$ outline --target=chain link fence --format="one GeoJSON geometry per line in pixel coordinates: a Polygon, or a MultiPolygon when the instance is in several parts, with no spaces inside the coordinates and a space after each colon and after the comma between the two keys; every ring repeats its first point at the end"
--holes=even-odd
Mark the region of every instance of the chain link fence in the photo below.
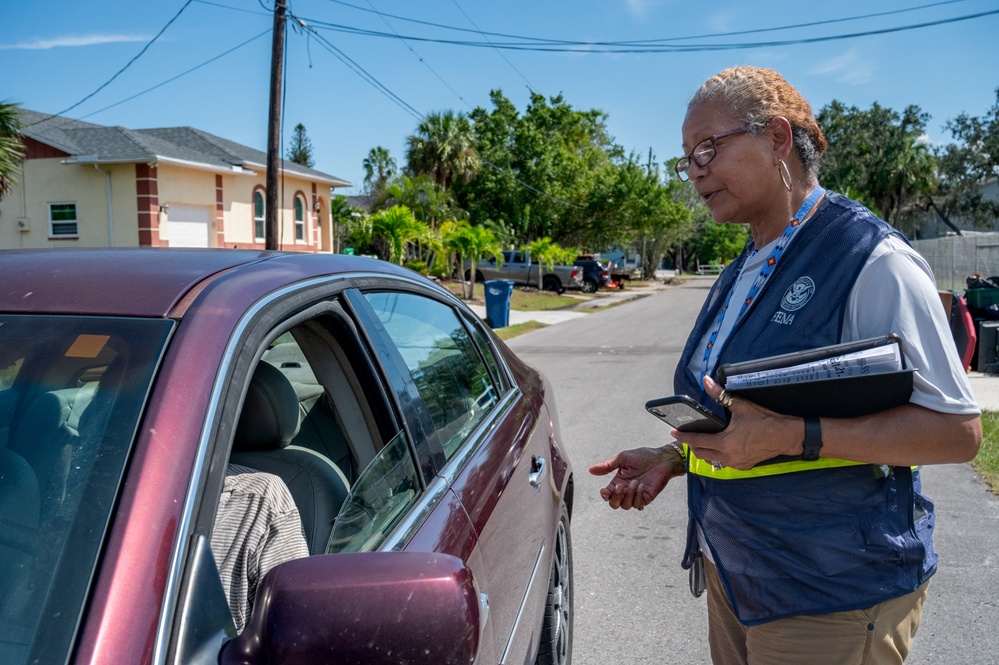
{"type": "Polygon", "coordinates": [[[933,239],[911,241],[912,245],[928,262],[932,266],[939,290],[952,290],[963,294],[967,285],[966,280],[968,276],[976,274],[986,278],[999,275],[999,233],[967,233],[961,236],[950,236],[933,239]]]}

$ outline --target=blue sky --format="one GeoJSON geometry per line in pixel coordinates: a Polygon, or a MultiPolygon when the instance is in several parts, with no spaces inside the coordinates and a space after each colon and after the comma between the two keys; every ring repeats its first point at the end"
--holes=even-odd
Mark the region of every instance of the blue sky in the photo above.
{"type": "MultiPolygon", "coordinates": [[[[750,64],[775,68],[804,93],[816,111],[834,99],[866,109],[876,102],[899,111],[913,103],[932,115],[926,131],[932,143],[950,142],[944,123],[962,113],[981,116],[995,103],[999,79],[999,12],[963,21],[957,18],[999,10],[997,0],[789,2],[642,0],[423,0],[288,0],[290,11],[311,29],[288,29],[284,115],[285,142],[299,121],[307,127],[318,169],[355,183],[358,191],[363,178],[362,161],[372,147],[383,145],[402,164],[406,137],[415,130],[420,114],[489,106],[489,90],[500,89],[523,113],[531,90],[548,97],[560,94],[576,109],[602,109],[615,142],[646,159],[650,148],[659,163],[679,154],[679,133],[688,97],[705,78],[730,65],[750,64]],[[631,53],[601,52],[592,44],[573,51],[503,50],[495,45],[515,40],[501,35],[579,42],[675,39],[682,46],[758,44],[750,48],[631,53]],[[479,47],[439,41],[477,42],[479,47]],[[936,23],[906,31],[895,28],[936,23]],[[830,37],[881,32],[842,39],[830,37]]],[[[72,117],[104,125],[120,125],[134,129],[188,125],[265,150],[273,0],[102,0],[4,0],[0,36],[0,100],[18,102],[30,109],[72,117]],[[135,58],[162,29],[162,35],[135,58]]]]}

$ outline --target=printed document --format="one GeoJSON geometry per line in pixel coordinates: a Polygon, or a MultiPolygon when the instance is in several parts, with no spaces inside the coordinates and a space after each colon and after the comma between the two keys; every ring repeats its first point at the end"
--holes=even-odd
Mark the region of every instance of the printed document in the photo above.
{"type": "Polygon", "coordinates": [[[898,344],[887,344],[871,348],[788,367],[744,373],[726,377],[725,384],[726,389],[735,390],[768,386],[772,386],[884,373],[899,371],[903,369],[902,358],[898,344]]]}

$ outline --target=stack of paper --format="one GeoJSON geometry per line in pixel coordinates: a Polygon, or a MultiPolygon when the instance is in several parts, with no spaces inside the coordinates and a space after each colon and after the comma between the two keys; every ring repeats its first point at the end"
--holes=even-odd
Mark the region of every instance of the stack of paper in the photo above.
{"type": "Polygon", "coordinates": [[[718,370],[718,381],[727,391],[779,413],[804,417],[852,418],[878,412],[907,403],[912,395],[914,369],[906,369],[899,336],[891,335],[721,366],[718,370]]]}
{"type": "Polygon", "coordinates": [[[844,354],[791,366],[727,376],[726,388],[733,391],[748,388],[842,378],[899,371],[903,369],[902,358],[898,344],[890,344],[844,354]]]}

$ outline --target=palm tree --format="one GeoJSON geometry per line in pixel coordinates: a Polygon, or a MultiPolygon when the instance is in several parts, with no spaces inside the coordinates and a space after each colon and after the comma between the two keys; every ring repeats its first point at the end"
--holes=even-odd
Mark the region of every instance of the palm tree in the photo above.
{"type": "Polygon", "coordinates": [[[457,254],[459,267],[463,265],[465,260],[470,260],[468,291],[464,297],[471,298],[474,294],[475,276],[478,261],[488,255],[495,257],[498,266],[502,264],[502,249],[495,235],[490,229],[477,226],[471,226],[466,223],[462,222],[454,225],[453,232],[448,235],[446,241],[446,246],[457,254]]]}
{"type": "Polygon", "coordinates": [[[339,243],[341,236],[341,229],[346,230],[351,222],[353,220],[363,216],[363,211],[353,206],[348,202],[347,198],[341,195],[335,195],[330,202],[330,213],[332,222],[333,248],[334,253],[339,252],[339,243]]]}
{"type": "Polygon", "coordinates": [[[5,102],[0,102],[0,200],[9,194],[16,181],[16,177],[21,161],[24,156],[24,146],[20,131],[23,126],[21,121],[17,104],[5,102]]]}
{"type": "MultiPolygon", "coordinates": [[[[544,237],[529,244],[526,248],[531,254],[532,261],[539,264],[539,281],[545,273],[545,267],[548,266],[552,268],[562,260],[565,252],[561,246],[553,242],[550,237],[544,237]]],[[[542,284],[537,285],[540,289],[542,284]]]]}
{"type": "Polygon", "coordinates": [[[395,176],[397,169],[396,163],[387,149],[381,146],[377,146],[369,151],[368,156],[362,161],[365,172],[364,184],[367,191],[372,194],[377,196],[389,181],[395,176]]]}
{"type": "Polygon", "coordinates": [[[383,240],[388,248],[388,261],[401,265],[406,257],[406,243],[420,239],[425,232],[426,226],[415,219],[408,207],[398,205],[377,213],[371,217],[372,232],[374,236],[383,240]]]}
{"type": "Polygon", "coordinates": [[[451,111],[429,114],[418,126],[416,133],[407,137],[407,167],[410,172],[416,174],[427,173],[442,189],[447,190],[457,177],[467,182],[481,168],[481,160],[474,146],[474,135],[471,124],[465,115],[451,111]]]}

